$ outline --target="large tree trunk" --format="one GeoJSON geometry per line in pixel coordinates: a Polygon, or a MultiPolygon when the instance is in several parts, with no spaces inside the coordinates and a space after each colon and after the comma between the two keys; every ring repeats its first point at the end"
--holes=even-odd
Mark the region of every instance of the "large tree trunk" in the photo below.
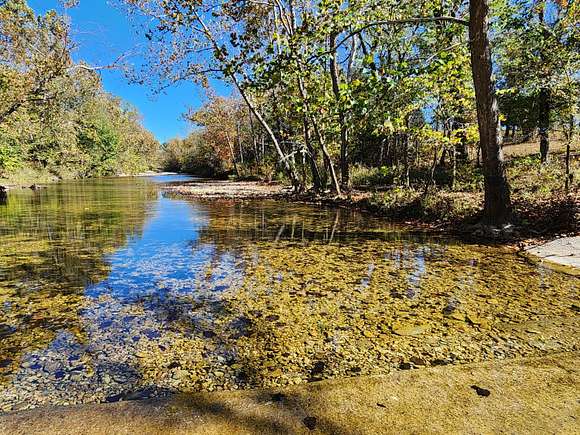
{"type": "MultiPolygon", "coordinates": [[[[304,83],[301,77],[302,72],[302,65],[298,62],[299,73],[298,76],[298,85],[301,97],[303,101],[305,112],[307,113],[310,120],[318,142],[321,148],[325,165],[327,170],[330,174],[333,186],[338,196],[341,196],[341,190],[330,154],[325,144],[324,139],[320,130],[316,119],[310,108],[308,101],[308,97],[304,83]]],[[[323,181],[323,185],[327,183],[323,181]]]]}
{"type": "Polygon", "coordinates": [[[499,112],[492,75],[492,66],[490,45],[488,33],[488,22],[489,0],[470,0],[469,7],[470,11],[469,32],[472,71],[475,91],[478,123],[482,156],[485,189],[484,210],[483,222],[491,225],[500,225],[509,221],[511,213],[510,191],[504,164],[500,138],[499,112]]]}
{"type": "Polygon", "coordinates": [[[538,122],[540,142],[541,163],[547,163],[549,159],[549,142],[550,108],[550,93],[548,88],[541,88],[539,94],[538,100],[539,105],[538,122]]]}
{"type": "Polygon", "coordinates": [[[348,148],[347,129],[345,116],[340,99],[340,82],[338,70],[336,47],[336,34],[332,33],[330,37],[329,43],[332,54],[330,58],[330,63],[329,67],[333,91],[337,105],[340,131],[340,155],[341,177],[341,187],[346,190],[350,184],[349,175],[348,148]]]}

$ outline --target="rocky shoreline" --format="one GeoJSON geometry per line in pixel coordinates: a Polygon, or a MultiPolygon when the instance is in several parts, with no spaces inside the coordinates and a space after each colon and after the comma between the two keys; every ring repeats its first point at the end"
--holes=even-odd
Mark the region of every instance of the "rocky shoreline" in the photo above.
{"type": "Polygon", "coordinates": [[[181,182],[177,184],[169,184],[164,187],[164,191],[170,194],[179,195],[191,198],[202,199],[252,200],[255,199],[282,199],[290,197],[292,192],[291,188],[286,187],[280,184],[249,181],[236,181],[201,179],[195,179],[187,182],[181,182]]]}

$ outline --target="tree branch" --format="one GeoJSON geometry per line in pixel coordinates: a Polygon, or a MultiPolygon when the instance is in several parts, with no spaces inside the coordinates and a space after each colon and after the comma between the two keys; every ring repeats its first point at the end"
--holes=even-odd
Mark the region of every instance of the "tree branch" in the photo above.
{"type": "Polygon", "coordinates": [[[469,26],[469,21],[464,19],[450,16],[442,16],[440,17],[417,17],[405,19],[389,20],[381,20],[368,23],[359,28],[352,31],[335,45],[334,47],[330,47],[328,51],[311,56],[308,60],[310,61],[332,53],[336,50],[351,38],[362,33],[366,30],[373,27],[401,25],[416,24],[438,22],[448,22],[469,26]]]}

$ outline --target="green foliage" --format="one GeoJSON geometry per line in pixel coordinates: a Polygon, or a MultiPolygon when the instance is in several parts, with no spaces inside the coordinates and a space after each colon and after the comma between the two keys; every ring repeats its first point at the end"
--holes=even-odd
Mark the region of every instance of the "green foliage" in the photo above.
{"type": "Polygon", "coordinates": [[[115,131],[108,125],[104,122],[101,122],[84,129],[79,136],[79,145],[82,150],[86,152],[91,163],[91,167],[86,176],[101,176],[114,175],[115,171],[114,164],[117,158],[119,143],[119,138],[115,131]]]}
{"type": "Polygon", "coordinates": [[[563,113],[569,111],[571,106],[575,105],[580,97],[580,32],[577,2],[545,0],[521,0],[513,1],[501,0],[496,3],[497,12],[500,18],[496,23],[498,34],[497,42],[500,79],[500,103],[507,123],[519,126],[523,132],[528,134],[541,124],[539,117],[540,106],[539,99],[542,91],[548,95],[549,124],[560,120],[563,113]]]}
{"type": "Polygon", "coordinates": [[[173,139],[163,145],[161,165],[165,170],[172,171],[190,173],[200,176],[223,177],[227,172],[224,167],[223,160],[219,158],[210,145],[204,140],[200,132],[194,132],[184,139],[173,139]]]}
{"type": "Polygon", "coordinates": [[[387,166],[375,167],[368,167],[358,164],[352,167],[351,175],[353,186],[359,187],[372,186],[387,186],[393,184],[395,181],[396,175],[393,168],[387,166]]]}
{"type": "Polygon", "coordinates": [[[103,90],[99,76],[86,64],[75,64],[70,57],[73,47],[67,18],[51,11],[42,16],[36,16],[23,0],[9,0],[0,7],[0,31],[7,37],[0,38],[0,176],[10,176],[20,167],[28,167],[41,173],[48,170],[58,177],[83,177],[133,173],[156,167],[160,144],[143,127],[136,111],[103,90]]]}
{"type": "Polygon", "coordinates": [[[0,128],[0,175],[12,171],[18,167],[21,163],[20,155],[21,155],[17,140],[10,134],[11,132],[0,128]]]}
{"type": "MultiPolygon", "coordinates": [[[[508,172],[513,181],[513,185],[512,189],[516,195],[527,201],[536,201],[542,199],[548,199],[556,195],[562,191],[565,171],[562,156],[556,155],[552,161],[544,164],[540,164],[540,156],[536,155],[525,156],[512,159],[508,164],[508,172]]],[[[577,163],[573,169],[574,175],[573,179],[580,180],[580,167],[577,163]]],[[[578,182],[576,182],[576,188],[578,188],[578,182]]]]}

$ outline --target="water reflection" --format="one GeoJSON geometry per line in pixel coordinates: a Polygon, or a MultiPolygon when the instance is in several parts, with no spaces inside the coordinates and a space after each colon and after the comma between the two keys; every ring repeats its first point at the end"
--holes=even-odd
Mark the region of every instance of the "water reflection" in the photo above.
{"type": "Polygon", "coordinates": [[[128,239],[124,246],[105,258],[110,265],[110,271],[107,278],[87,288],[86,294],[94,297],[104,293],[114,297],[139,297],[160,291],[166,291],[169,287],[176,288],[189,293],[195,288],[195,271],[208,261],[211,249],[200,249],[194,254],[189,247],[196,242],[201,228],[205,226],[207,218],[204,208],[184,201],[171,200],[160,197],[152,209],[152,213],[139,235],[135,235],[128,239]]]}
{"type": "Polygon", "coordinates": [[[45,347],[59,336],[63,330],[80,341],[86,340],[85,324],[78,313],[86,303],[83,293],[85,286],[104,279],[110,270],[105,255],[126,244],[130,237],[138,237],[148,214],[148,208],[156,199],[158,193],[142,180],[104,180],[97,183],[64,183],[44,190],[32,191],[27,189],[11,192],[5,205],[0,206],[0,290],[0,323],[11,328],[12,333],[4,335],[0,343],[0,358],[3,362],[0,381],[7,382],[7,375],[14,373],[20,364],[28,364],[23,358],[27,352],[45,347]]]}
{"type": "Polygon", "coordinates": [[[239,202],[222,200],[207,202],[208,225],[200,230],[200,242],[207,242],[220,246],[234,246],[239,243],[243,244],[249,241],[279,241],[310,242],[315,241],[327,243],[368,239],[397,240],[424,240],[423,234],[404,231],[400,228],[370,215],[351,210],[343,209],[316,208],[299,204],[292,204],[270,201],[251,201],[239,202]]]}
{"type": "Polygon", "coordinates": [[[480,246],[468,246],[403,231],[371,216],[349,211],[274,202],[190,201],[163,197],[156,182],[180,182],[180,178],[163,177],[155,179],[121,179],[62,184],[37,192],[21,191],[0,208],[0,363],[0,410],[50,403],[74,403],[137,398],[174,391],[229,389],[290,384],[330,377],[386,372],[412,360],[433,364],[474,361],[573,349],[577,344],[578,279],[530,265],[507,250],[480,246]]]}

